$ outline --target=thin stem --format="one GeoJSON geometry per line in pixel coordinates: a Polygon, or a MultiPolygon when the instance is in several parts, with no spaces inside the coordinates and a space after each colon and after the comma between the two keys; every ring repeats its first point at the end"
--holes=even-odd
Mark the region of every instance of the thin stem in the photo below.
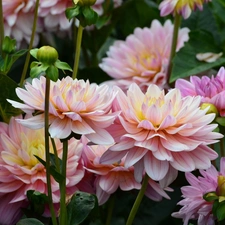
{"type": "Polygon", "coordinates": [[[147,174],[146,174],[142,183],[142,186],[135,201],[133,206],[130,212],[129,216],[127,220],[126,225],[132,225],[134,219],[139,208],[141,202],[145,193],[148,183],[149,178],[147,174]]]}
{"type": "Polygon", "coordinates": [[[73,69],[73,73],[72,77],[74,80],[77,76],[78,69],[79,65],[79,60],[80,56],[81,46],[82,39],[83,29],[82,25],[79,24],[77,35],[76,43],[75,56],[73,69]]]}
{"type": "Polygon", "coordinates": [[[182,17],[178,14],[177,13],[175,14],[174,23],[173,36],[172,41],[170,55],[168,67],[167,72],[167,83],[169,84],[171,74],[173,65],[172,61],[175,55],[176,51],[177,43],[178,33],[181,21],[181,19],[182,17]]]}
{"type": "Polygon", "coordinates": [[[114,194],[110,197],[109,202],[107,214],[106,224],[104,225],[110,225],[110,224],[112,217],[114,207],[115,203],[115,194],[114,194]]]}
{"type": "Polygon", "coordinates": [[[54,139],[55,138],[51,138],[51,141],[54,153],[55,157],[55,162],[57,171],[60,172],[60,164],[58,156],[58,151],[57,153],[56,145],[54,139]]]}
{"type": "Polygon", "coordinates": [[[33,24],[31,37],[28,50],[26,57],[24,66],[20,82],[20,87],[24,86],[23,85],[23,83],[25,79],[29,64],[30,58],[30,50],[32,49],[35,35],[37,22],[38,14],[39,0],[36,1],[34,16],[34,19],[33,24]]]}
{"type": "Polygon", "coordinates": [[[225,148],[224,143],[224,139],[221,139],[219,143],[220,143],[220,157],[224,157],[225,155],[225,151],[224,146],[225,148]]]}
{"type": "Polygon", "coordinates": [[[0,55],[2,55],[2,46],[4,38],[4,24],[3,11],[2,0],[0,0],[0,55]]]}
{"type": "Polygon", "coordinates": [[[68,146],[68,140],[63,140],[63,150],[62,165],[62,169],[61,173],[64,179],[60,183],[60,225],[66,225],[67,223],[67,217],[66,200],[66,170],[67,164],[68,146]]]}
{"type": "Polygon", "coordinates": [[[45,109],[44,113],[45,121],[45,147],[46,165],[46,175],[48,194],[49,204],[52,220],[53,225],[57,225],[57,222],[53,204],[52,195],[51,185],[50,170],[50,163],[49,144],[49,134],[48,130],[49,126],[49,105],[50,87],[50,79],[46,77],[46,81],[45,100],[45,109]]]}

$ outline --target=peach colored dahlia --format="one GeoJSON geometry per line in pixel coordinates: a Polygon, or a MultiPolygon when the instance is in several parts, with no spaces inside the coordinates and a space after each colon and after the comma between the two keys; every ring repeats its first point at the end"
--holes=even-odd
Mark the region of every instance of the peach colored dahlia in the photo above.
{"type": "Polygon", "coordinates": [[[172,13],[173,14],[177,13],[182,15],[184,19],[187,19],[191,14],[191,12],[197,8],[201,10],[203,9],[203,4],[206,2],[212,1],[210,0],[164,0],[159,4],[160,14],[162,16],[166,16],[172,13]]]}
{"type": "MultiPolygon", "coordinates": [[[[112,144],[114,141],[110,134],[104,129],[113,123],[114,120],[118,113],[110,113],[111,105],[116,95],[115,91],[111,89],[106,85],[98,85],[94,83],[90,84],[89,81],[79,80],[75,79],[74,81],[70,76],[56,82],[51,81],[49,116],[50,123],[49,132],[52,138],[60,138],[60,139],[68,137],[73,132],[82,135],[86,135],[90,140],[98,144],[112,144]]],[[[18,96],[24,103],[24,104],[9,100],[9,101],[14,107],[22,109],[25,112],[32,113],[37,110],[39,113],[33,117],[26,119],[17,120],[23,125],[33,129],[38,129],[44,126],[44,113],[45,87],[46,79],[43,75],[40,79],[36,78],[32,80],[32,84],[28,83],[25,86],[25,90],[17,87],[16,92],[18,96]]]]}
{"type": "MultiPolygon", "coordinates": [[[[214,120],[215,114],[206,114],[206,110],[202,110],[198,107],[201,100],[200,96],[194,97],[189,96],[182,98],[179,89],[172,89],[166,94],[156,85],[150,85],[146,93],[143,93],[137,84],[133,83],[129,88],[126,95],[120,89],[116,99],[121,111],[119,118],[120,122],[126,132],[116,141],[117,143],[111,147],[105,152],[101,158],[101,163],[107,164],[117,162],[126,155],[124,165],[128,168],[133,165],[136,171],[135,174],[137,180],[142,180],[143,170],[148,174],[151,179],[158,181],[164,178],[172,166],[176,170],[187,172],[197,169],[204,169],[209,168],[213,159],[217,158],[217,153],[206,145],[218,142],[218,140],[224,136],[220,134],[212,131],[217,127],[217,124],[209,124],[214,120]]],[[[117,129],[121,132],[121,129],[117,129]]]]}
{"type": "MultiPolygon", "coordinates": [[[[36,155],[45,160],[45,148],[44,131],[43,129],[35,130],[31,130],[16,122],[16,118],[11,118],[10,124],[0,123],[0,194],[1,198],[0,205],[0,212],[5,212],[6,208],[10,210],[7,214],[11,214],[13,219],[13,215],[18,213],[20,216],[20,209],[21,205],[27,204],[26,194],[28,190],[35,190],[47,194],[46,175],[46,171],[43,165],[38,161],[34,155],[36,155]],[[19,207],[15,209],[15,205],[19,205],[19,207]],[[3,199],[7,199],[7,205],[5,200],[3,199]]],[[[72,195],[77,189],[76,184],[81,180],[84,175],[84,170],[83,165],[81,162],[81,156],[83,148],[83,144],[72,137],[69,142],[68,149],[67,174],[67,179],[66,183],[67,189],[67,194],[72,195]]],[[[59,184],[51,177],[52,192],[53,196],[53,203],[58,204],[60,200],[59,184]]],[[[55,139],[55,143],[57,147],[58,156],[62,158],[62,144],[59,139],[55,139]]],[[[54,153],[52,146],[50,146],[50,152],[54,153]]],[[[4,222],[1,219],[0,223],[4,222]]]]}
{"type": "MultiPolygon", "coordinates": [[[[5,36],[9,36],[17,40],[17,42],[18,46],[25,41],[25,42],[29,44],[32,31],[33,23],[34,12],[35,4],[35,0],[3,0],[2,2],[3,10],[4,24],[5,36]]],[[[39,39],[38,32],[37,32],[35,36],[34,45],[35,47],[38,43],[39,39]]],[[[41,30],[40,26],[37,26],[38,31],[42,31],[41,30]]]]}
{"type": "MultiPolygon", "coordinates": [[[[116,41],[109,49],[107,53],[107,57],[103,59],[99,66],[103,71],[116,80],[108,81],[111,84],[115,84],[119,86],[124,90],[128,89],[129,85],[134,82],[138,84],[144,92],[150,84],[155,84],[161,87],[165,86],[167,81],[166,74],[170,53],[173,28],[171,21],[167,20],[163,26],[158,20],[153,20],[150,28],[136,28],[133,33],[127,37],[125,41],[116,41]]],[[[178,36],[177,51],[184,46],[184,42],[188,41],[189,37],[188,35],[189,29],[187,28],[180,28],[178,36]]]]}
{"type": "Polygon", "coordinates": [[[212,75],[211,78],[207,76],[202,76],[201,78],[197,76],[192,76],[190,77],[190,81],[188,81],[184,79],[180,79],[176,80],[175,87],[179,89],[180,89],[182,96],[201,96],[201,102],[204,103],[210,103],[216,106],[216,107],[220,114],[220,116],[224,117],[225,115],[225,103],[224,99],[225,93],[225,70],[222,66],[216,75],[216,76],[212,75]]]}

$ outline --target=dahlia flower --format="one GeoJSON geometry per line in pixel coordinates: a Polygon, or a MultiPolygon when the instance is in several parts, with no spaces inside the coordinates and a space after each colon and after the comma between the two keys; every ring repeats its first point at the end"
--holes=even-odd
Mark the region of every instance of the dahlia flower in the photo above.
{"type": "MultiPolygon", "coordinates": [[[[3,221],[3,217],[1,216],[0,223],[13,225],[15,221],[13,223],[7,222],[17,214],[20,216],[20,207],[28,204],[27,203],[26,194],[28,190],[35,190],[47,194],[46,175],[46,171],[44,167],[37,159],[34,155],[36,155],[45,160],[45,148],[44,131],[43,129],[35,130],[31,130],[16,122],[16,118],[11,118],[9,124],[0,123],[0,194],[1,198],[0,205],[0,209],[1,215],[3,215],[7,214],[6,222],[3,221]]],[[[67,194],[69,195],[73,194],[77,189],[76,184],[81,180],[84,175],[84,170],[83,165],[81,162],[81,157],[83,146],[81,142],[73,138],[69,140],[68,150],[67,173],[67,182],[66,180],[67,194]]],[[[53,203],[58,204],[60,200],[59,184],[51,177],[52,194],[53,198],[53,203]]],[[[62,144],[59,139],[55,139],[55,143],[57,147],[58,157],[62,158],[62,144]]],[[[50,152],[54,152],[52,147],[50,144],[50,152]]],[[[19,220],[18,216],[14,220],[19,220]]]]}
{"type": "MultiPolygon", "coordinates": [[[[119,161],[112,164],[101,164],[100,161],[101,156],[107,151],[108,147],[100,145],[85,145],[84,149],[83,154],[84,165],[87,171],[91,173],[96,175],[95,182],[94,180],[95,193],[98,199],[100,205],[104,204],[113,193],[119,188],[124,191],[128,191],[134,189],[141,189],[141,184],[135,180],[134,175],[134,166],[128,167],[129,168],[124,167],[124,157],[119,161]]],[[[146,196],[155,201],[159,201],[163,198],[161,197],[170,198],[164,190],[164,189],[170,191],[172,190],[166,187],[161,187],[160,184],[150,179],[149,178],[149,183],[146,192],[146,196]]]]}
{"type": "Polygon", "coordinates": [[[216,192],[220,195],[219,191],[218,180],[218,176],[222,176],[224,180],[225,174],[225,159],[223,156],[220,160],[220,169],[219,173],[213,165],[207,170],[200,170],[201,176],[197,177],[190,173],[185,174],[186,178],[190,185],[191,186],[185,186],[181,188],[183,199],[177,204],[183,206],[179,211],[172,214],[172,216],[178,218],[182,218],[185,225],[187,225],[189,220],[198,220],[198,225],[205,225],[207,224],[212,225],[216,224],[214,223],[215,218],[212,213],[213,202],[209,202],[203,199],[203,195],[209,192],[216,192]]]}
{"type": "Polygon", "coordinates": [[[191,12],[197,8],[201,10],[203,9],[203,4],[208,2],[212,0],[164,0],[159,4],[160,14],[162,16],[166,16],[172,13],[173,14],[177,13],[181,15],[182,15],[183,18],[186,19],[191,15],[191,12]]]}
{"type": "MultiPolygon", "coordinates": [[[[102,156],[100,162],[105,164],[117,162],[125,156],[124,165],[127,168],[134,165],[136,180],[140,181],[144,170],[152,180],[158,181],[164,178],[172,168],[179,171],[188,172],[198,169],[205,169],[209,168],[213,159],[217,158],[217,153],[206,145],[218,142],[223,135],[213,131],[217,126],[217,124],[210,124],[213,120],[216,114],[206,114],[206,110],[201,110],[199,106],[201,98],[199,96],[195,97],[189,96],[182,98],[179,89],[172,89],[166,94],[156,85],[150,85],[145,94],[140,90],[137,84],[133,83],[128,90],[126,95],[123,91],[119,90],[116,100],[121,109],[121,113],[118,117],[122,126],[126,132],[116,141],[117,143],[109,148],[102,156]]],[[[117,131],[122,133],[121,128],[117,131]]]]}
{"type": "Polygon", "coordinates": [[[190,82],[186,80],[182,79],[178,79],[175,84],[176,88],[180,89],[182,96],[201,96],[201,102],[204,103],[210,103],[216,106],[216,107],[220,114],[220,116],[224,117],[225,115],[225,103],[224,99],[225,91],[225,70],[222,66],[215,77],[212,75],[211,79],[207,76],[202,76],[201,78],[197,76],[191,76],[190,78],[190,82]]]}
{"type": "MultiPolygon", "coordinates": [[[[35,0],[2,0],[4,24],[5,36],[9,36],[16,39],[17,41],[17,45],[20,46],[24,41],[29,44],[32,31],[33,23],[34,12],[35,4],[35,0]]],[[[38,45],[39,37],[38,33],[37,31],[35,37],[34,42],[34,46],[38,45]]],[[[37,29],[40,33],[41,29],[40,26],[37,26],[37,29]]]]}
{"type": "MultiPolygon", "coordinates": [[[[167,79],[166,74],[169,60],[171,45],[173,30],[173,25],[169,19],[162,26],[158,20],[153,20],[150,28],[136,28],[133,33],[127,37],[125,41],[116,41],[109,49],[107,53],[107,57],[102,59],[104,60],[99,65],[99,67],[115,80],[109,81],[109,84],[115,84],[119,86],[124,90],[127,90],[130,84],[134,82],[138,84],[144,92],[150,84],[155,84],[163,88],[166,84],[167,79]]],[[[184,42],[188,41],[189,37],[188,35],[189,29],[187,28],[183,28],[179,30],[177,47],[176,50],[177,51],[184,46],[184,42]]]]}
{"type": "MultiPolygon", "coordinates": [[[[86,135],[88,139],[98,144],[112,144],[114,141],[110,134],[104,129],[113,123],[114,120],[118,113],[111,113],[110,111],[112,102],[117,93],[106,85],[97,86],[99,85],[92,83],[91,85],[88,81],[73,79],[69,76],[55,82],[51,81],[49,114],[49,119],[50,123],[49,132],[52,138],[58,138],[62,139],[68,137],[73,132],[82,135],[86,135]]],[[[32,113],[38,111],[39,113],[33,117],[26,119],[19,119],[18,121],[22,124],[32,129],[38,129],[44,126],[44,112],[45,88],[46,78],[42,75],[40,79],[36,78],[32,80],[32,84],[28,83],[24,86],[26,90],[17,87],[16,92],[19,98],[24,101],[24,104],[10,100],[8,100],[14,107],[22,109],[25,113],[32,113]]]]}

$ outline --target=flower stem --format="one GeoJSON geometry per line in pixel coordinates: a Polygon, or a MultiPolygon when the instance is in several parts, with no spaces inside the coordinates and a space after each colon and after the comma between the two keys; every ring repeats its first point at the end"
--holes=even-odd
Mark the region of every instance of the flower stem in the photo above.
{"type": "Polygon", "coordinates": [[[2,55],[2,46],[4,38],[4,22],[3,13],[3,9],[2,0],[0,0],[0,55],[2,55]]]}
{"type": "Polygon", "coordinates": [[[115,203],[115,194],[114,194],[110,197],[109,201],[107,215],[106,224],[104,225],[110,225],[110,224],[112,217],[114,207],[115,203]]]}
{"type": "Polygon", "coordinates": [[[62,169],[61,173],[64,178],[60,184],[60,225],[66,225],[67,223],[67,217],[66,200],[66,170],[67,164],[68,146],[68,140],[63,140],[63,148],[62,165],[62,169]]]}
{"type": "Polygon", "coordinates": [[[78,69],[79,65],[79,61],[81,48],[82,37],[83,31],[83,26],[79,24],[77,35],[76,43],[75,56],[73,69],[73,73],[72,77],[74,80],[77,76],[78,69]]]}
{"type": "Polygon", "coordinates": [[[25,79],[27,72],[30,59],[30,50],[31,50],[33,46],[34,38],[35,35],[37,22],[38,14],[39,0],[36,1],[34,16],[32,31],[31,37],[28,50],[26,57],[24,66],[20,82],[20,87],[24,86],[23,85],[23,83],[25,79]]]}
{"type": "Polygon", "coordinates": [[[219,143],[220,143],[220,157],[224,157],[225,155],[225,151],[224,146],[225,148],[224,143],[224,139],[221,139],[219,143]]]}
{"type": "Polygon", "coordinates": [[[174,19],[174,24],[173,35],[171,47],[170,56],[168,65],[167,74],[167,83],[169,84],[171,74],[173,65],[172,61],[175,55],[176,51],[178,35],[179,27],[180,27],[181,19],[182,17],[177,13],[176,12],[174,19]]]}
{"type": "Polygon", "coordinates": [[[133,221],[135,217],[139,207],[142,200],[147,187],[149,178],[147,174],[146,174],[142,183],[142,186],[135,201],[133,206],[130,212],[129,216],[127,220],[126,225],[132,225],[133,221]]]}
{"type": "Polygon", "coordinates": [[[45,100],[45,110],[44,114],[45,118],[45,146],[46,164],[46,176],[48,193],[49,205],[52,219],[52,223],[53,225],[57,225],[57,222],[53,204],[52,195],[51,185],[50,170],[50,163],[49,144],[49,134],[48,130],[49,126],[49,105],[50,87],[50,79],[46,77],[46,81],[45,100]]]}
{"type": "Polygon", "coordinates": [[[60,161],[59,160],[57,151],[56,146],[54,139],[55,138],[51,138],[51,141],[54,153],[55,159],[55,163],[57,171],[60,173],[60,161]]]}

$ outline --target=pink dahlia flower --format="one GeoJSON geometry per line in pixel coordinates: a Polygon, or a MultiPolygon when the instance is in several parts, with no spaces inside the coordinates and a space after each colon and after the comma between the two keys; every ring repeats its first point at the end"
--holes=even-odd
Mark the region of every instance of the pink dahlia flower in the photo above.
{"type": "MultiPolygon", "coordinates": [[[[128,36],[125,41],[116,41],[113,46],[110,47],[106,57],[99,66],[104,71],[115,80],[108,82],[111,84],[115,84],[119,86],[124,90],[128,89],[129,85],[134,82],[138,84],[144,92],[150,84],[155,84],[161,87],[165,86],[167,80],[166,75],[170,53],[173,30],[173,24],[168,19],[163,26],[159,21],[153,20],[150,28],[135,28],[134,33],[128,36]]],[[[177,51],[184,46],[184,42],[189,40],[189,35],[188,37],[189,28],[183,28],[179,30],[177,47],[177,51]]]]}
{"type": "Polygon", "coordinates": [[[164,0],[159,4],[160,14],[162,16],[166,16],[172,13],[173,14],[177,13],[182,15],[184,19],[187,19],[191,14],[191,12],[197,8],[201,10],[203,9],[203,6],[204,2],[208,2],[212,0],[164,0]]]}
{"type": "MultiPolygon", "coordinates": [[[[34,12],[35,4],[35,0],[3,0],[2,4],[3,8],[4,25],[5,35],[5,36],[9,36],[16,39],[17,41],[18,46],[25,41],[25,42],[29,44],[32,31],[33,23],[34,12]]],[[[39,38],[38,31],[35,36],[34,45],[35,46],[39,43],[39,38]]],[[[41,29],[40,26],[37,26],[37,29],[40,33],[41,29]]]]}
{"type": "MultiPolygon", "coordinates": [[[[213,131],[217,126],[217,124],[209,124],[214,120],[215,114],[206,114],[206,110],[200,110],[199,105],[201,99],[199,96],[195,97],[189,96],[182,98],[179,89],[171,89],[166,95],[157,85],[150,85],[145,94],[140,90],[137,84],[133,83],[128,90],[127,95],[120,89],[116,99],[122,113],[118,116],[119,120],[125,131],[118,141],[118,137],[115,139],[117,143],[109,148],[109,150],[105,152],[101,158],[101,163],[107,164],[116,162],[125,156],[124,166],[128,169],[131,165],[135,167],[135,177],[139,182],[142,178],[143,170],[147,173],[151,179],[158,181],[164,178],[172,168],[179,171],[189,172],[198,169],[206,169],[210,167],[212,160],[217,158],[217,153],[206,145],[218,142],[223,135],[213,131]]],[[[119,128],[117,132],[123,132],[119,128]]]]}
{"type": "Polygon", "coordinates": [[[177,204],[183,206],[179,212],[172,213],[172,216],[178,218],[182,218],[185,225],[187,225],[189,220],[198,220],[198,225],[215,225],[215,219],[212,213],[213,202],[208,202],[203,199],[203,195],[209,192],[215,192],[220,196],[218,185],[218,176],[225,176],[225,159],[223,156],[220,161],[220,169],[219,173],[213,165],[209,169],[205,170],[200,170],[201,176],[197,177],[190,173],[185,174],[187,180],[191,186],[185,186],[181,188],[183,199],[177,204]]]}
{"type": "MultiPolygon", "coordinates": [[[[58,138],[62,139],[68,137],[73,132],[77,134],[85,135],[92,141],[98,144],[112,144],[114,141],[110,134],[104,129],[112,124],[118,113],[110,113],[111,105],[117,93],[106,85],[99,86],[96,84],[90,84],[89,81],[79,80],[75,79],[74,81],[70,76],[56,82],[51,81],[49,116],[50,123],[49,132],[52,138],[58,138]]],[[[17,120],[22,124],[32,129],[38,129],[44,126],[44,112],[45,88],[46,78],[42,75],[40,79],[36,78],[32,80],[32,84],[28,83],[25,86],[26,90],[17,87],[16,92],[19,98],[23,100],[24,104],[9,100],[9,101],[14,107],[19,108],[28,113],[33,113],[35,110],[40,112],[36,116],[26,119],[17,120]]]]}
{"type": "MultiPolygon", "coordinates": [[[[20,207],[28,204],[27,203],[26,194],[28,190],[35,190],[47,194],[46,175],[46,171],[44,167],[37,159],[34,155],[36,155],[45,160],[45,148],[44,131],[43,129],[35,130],[31,130],[16,122],[16,118],[12,118],[9,124],[0,123],[0,194],[1,198],[0,205],[0,211],[1,212],[0,224],[14,224],[6,222],[12,219],[18,220],[21,215],[20,207]],[[5,222],[3,220],[2,215],[8,215],[5,222]]],[[[83,144],[72,137],[69,142],[68,149],[67,174],[67,182],[66,180],[67,194],[69,195],[73,194],[77,189],[76,184],[84,177],[84,170],[83,165],[81,162],[81,156],[83,148],[83,144]]],[[[60,200],[59,184],[51,177],[52,192],[53,196],[53,203],[58,204],[60,200]]],[[[62,158],[62,143],[56,138],[55,141],[59,158],[62,158]]],[[[50,146],[50,152],[54,153],[52,146],[50,146]]]]}
{"type": "Polygon", "coordinates": [[[201,102],[204,103],[210,103],[216,106],[220,114],[220,116],[224,117],[225,115],[225,103],[224,99],[225,93],[225,71],[224,67],[221,67],[219,71],[215,77],[213,75],[210,79],[208,76],[204,76],[200,78],[197,76],[191,76],[190,78],[190,82],[186,80],[182,79],[178,79],[175,84],[176,88],[180,89],[182,96],[201,96],[201,102]]]}

